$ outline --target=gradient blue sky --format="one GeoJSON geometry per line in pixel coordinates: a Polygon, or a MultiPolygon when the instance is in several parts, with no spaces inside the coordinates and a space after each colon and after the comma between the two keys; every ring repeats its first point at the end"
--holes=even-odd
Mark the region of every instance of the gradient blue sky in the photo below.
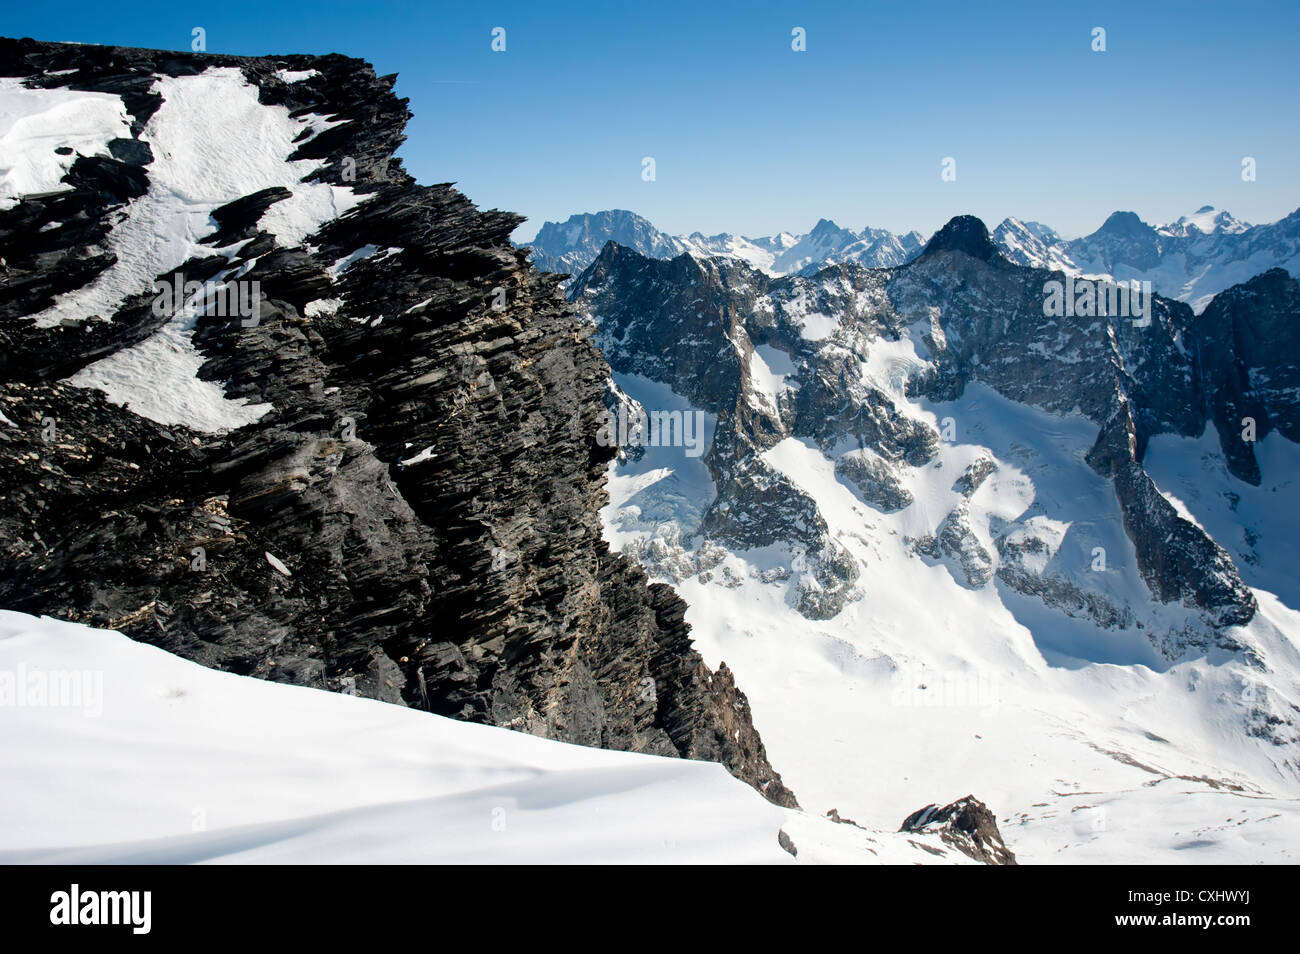
{"type": "Polygon", "coordinates": [[[921,2],[877,3],[647,2],[399,3],[377,0],[134,4],[6,1],[0,33],[43,39],[189,49],[191,27],[205,27],[209,51],[245,54],[341,52],[370,60],[380,73],[400,73],[398,88],[415,113],[401,157],[421,182],[455,181],[479,206],[511,209],[530,217],[515,238],[531,238],[543,220],[608,208],[631,208],[670,232],[769,234],[778,230],[805,231],[823,215],[846,226],[933,231],[954,214],[972,211],[992,227],[1009,215],[1046,222],[1068,236],[1092,232],[1112,210],[1128,209],[1157,224],[1212,203],[1252,222],[1271,222],[1300,207],[1300,2],[1025,3],[921,2]],[[507,52],[492,53],[490,30],[507,28],[507,52]],[[807,29],[807,53],[791,52],[793,26],[807,29]],[[1257,159],[1258,181],[1241,181],[1242,156],[1257,159]],[[1107,52],[1091,51],[1092,27],[1107,28],[1107,52]],[[956,157],[957,181],[941,182],[940,161],[956,157]],[[656,158],[657,181],[641,180],[642,156],[656,158]]]}

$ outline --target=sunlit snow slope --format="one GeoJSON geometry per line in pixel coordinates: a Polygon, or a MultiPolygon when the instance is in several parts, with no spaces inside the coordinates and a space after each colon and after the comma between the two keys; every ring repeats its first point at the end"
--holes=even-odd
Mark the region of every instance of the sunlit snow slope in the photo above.
{"type": "Polygon", "coordinates": [[[799,849],[799,861],[967,861],[930,836],[869,833],[773,806],[717,764],[578,747],[507,730],[445,719],[405,707],[209,670],[110,631],[0,610],[0,773],[6,781],[0,794],[0,863],[416,863],[443,862],[607,863],[781,863],[795,860],[777,844],[783,827],[799,849]]]}
{"type": "MultiPolygon", "coordinates": [[[[1113,495],[1079,458],[1089,443],[1083,421],[1041,415],[1035,428],[1017,429],[1017,416],[1037,414],[973,387],[960,402],[917,412],[984,422],[911,478],[916,503],[894,515],[877,512],[837,480],[830,460],[798,440],[788,439],[768,453],[776,467],[817,500],[835,538],[862,562],[864,594],[831,620],[809,621],[795,610],[786,568],[798,555],[778,548],[727,553],[702,574],[695,563],[674,579],[673,560],[690,561],[680,542],[712,497],[712,488],[674,448],[649,449],[640,462],[613,467],[606,533],[616,546],[636,553],[687,599],[695,643],[711,666],[726,660],[746,689],[772,758],[812,814],[837,809],[874,828],[895,825],[914,806],[974,792],[997,812],[1003,836],[1022,862],[1290,862],[1300,857],[1300,792],[1277,747],[1249,736],[1234,703],[1259,691],[1259,674],[1225,654],[1170,664],[1161,661],[1137,629],[1109,631],[1053,611],[997,583],[972,591],[942,565],[927,566],[904,542],[944,516],[943,497],[969,458],[992,451],[1001,471],[976,496],[978,517],[1022,511],[1036,502],[1067,547],[1109,547],[1108,587],[1132,595],[1140,585],[1115,515],[1113,495]],[[1010,434],[1040,436],[1031,448],[1010,434]]],[[[1290,674],[1300,671],[1300,654],[1286,633],[1300,633],[1300,615],[1261,590],[1261,613],[1250,625],[1250,637],[1290,674]]],[[[654,389],[620,376],[619,385],[650,403],[654,389]]]]}

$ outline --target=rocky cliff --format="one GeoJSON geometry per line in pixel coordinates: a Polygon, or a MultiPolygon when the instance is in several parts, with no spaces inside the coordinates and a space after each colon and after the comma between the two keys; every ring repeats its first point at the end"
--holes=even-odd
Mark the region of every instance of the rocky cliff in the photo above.
{"type": "Polygon", "coordinates": [[[609,449],[595,440],[608,367],[590,341],[591,330],[508,238],[518,217],[479,209],[449,185],[418,186],[394,157],[409,112],[389,78],[343,56],[255,58],[1,40],[0,74],[14,88],[116,97],[124,130],[101,148],[60,154],[68,168],[57,190],[25,195],[0,215],[0,606],[108,627],[214,667],[286,682],[345,691],[583,744],[719,761],[777,804],[795,802],[768,762],[745,700],[725,667],[711,672],[693,650],[681,600],[603,543],[599,521],[609,449]],[[296,172],[281,183],[187,196],[202,213],[189,224],[190,254],[163,266],[123,238],[129,228],[158,237],[145,214],[159,214],[183,154],[213,166],[205,182],[221,181],[261,122],[299,130],[284,155],[255,154],[296,172]],[[215,127],[199,142],[183,122],[230,106],[202,95],[209,80],[249,100],[249,124],[215,127]],[[259,283],[261,303],[253,320],[209,307],[212,291],[235,282],[259,283]],[[154,280],[204,283],[199,300],[160,309],[154,280]],[[206,425],[187,400],[198,392],[242,416],[241,426],[206,425]],[[175,369],[192,352],[194,373],[174,386],[175,369]]]}

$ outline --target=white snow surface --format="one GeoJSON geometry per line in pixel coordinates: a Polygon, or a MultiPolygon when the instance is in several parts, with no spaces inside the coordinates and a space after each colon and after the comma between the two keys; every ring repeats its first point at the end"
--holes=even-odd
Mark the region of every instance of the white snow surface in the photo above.
{"type": "Polygon", "coordinates": [[[311,69],[300,71],[294,71],[285,69],[277,70],[275,75],[284,82],[289,83],[294,83],[301,82],[313,77],[320,75],[319,70],[311,69]]]}
{"type": "MultiPolygon", "coordinates": [[[[219,383],[198,378],[205,360],[194,345],[192,335],[199,313],[196,302],[189,302],[176,316],[144,341],[90,364],[67,379],[68,384],[100,390],[114,403],[120,404],[137,414],[165,425],[182,424],[196,431],[215,433],[233,429],[257,421],[273,408],[269,403],[251,404],[245,399],[229,399],[219,383]]],[[[204,294],[215,287],[216,282],[207,282],[204,294]]]]}
{"type": "Polygon", "coordinates": [[[962,856],[938,858],[918,846],[943,847],[936,837],[869,832],[774,806],[715,764],[580,747],[502,729],[454,721],[397,705],[210,670],[113,632],[0,610],[0,773],[6,781],[0,789],[0,863],[793,863],[777,841],[782,827],[795,839],[801,862],[965,862],[962,856]],[[54,705],[29,687],[57,677],[84,689],[54,705]]]}
{"type": "Polygon", "coordinates": [[[109,156],[108,140],[130,137],[130,122],[121,98],[115,94],[64,89],[28,89],[21,78],[0,77],[0,210],[12,208],[23,195],[69,190],[61,180],[78,156],[109,156]],[[65,156],[56,152],[60,148],[73,150],[65,156]]]}
{"type": "Polygon", "coordinates": [[[787,390],[786,378],[795,372],[793,362],[787,354],[769,345],[761,345],[754,348],[749,357],[749,371],[752,390],[762,406],[773,413],[777,413],[779,406],[779,396],[787,390]]]}

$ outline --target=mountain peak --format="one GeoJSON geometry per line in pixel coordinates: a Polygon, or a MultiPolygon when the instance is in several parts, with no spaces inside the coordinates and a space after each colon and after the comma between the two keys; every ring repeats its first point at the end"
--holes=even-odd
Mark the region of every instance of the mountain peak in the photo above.
{"type": "Polygon", "coordinates": [[[1204,205],[1193,214],[1183,216],[1175,222],[1160,229],[1167,234],[1189,236],[1193,228],[1201,234],[1208,235],[1216,232],[1233,233],[1240,233],[1250,228],[1249,224],[1240,221],[1226,211],[1211,205],[1204,205]]]}
{"type": "Polygon", "coordinates": [[[821,217],[809,233],[808,238],[815,243],[820,243],[832,238],[843,239],[850,239],[857,237],[831,220],[821,217]]]}
{"type": "Polygon", "coordinates": [[[1132,211],[1116,211],[1109,216],[1098,230],[1098,232],[1117,236],[1134,236],[1151,231],[1151,227],[1132,211]]]}
{"type": "Polygon", "coordinates": [[[949,250],[961,251],[974,257],[986,261],[994,261],[1002,257],[998,249],[991,239],[988,229],[981,219],[973,215],[960,215],[953,218],[938,232],[928,242],[922,254],[924,256],[940,251],[949,250]]]}

